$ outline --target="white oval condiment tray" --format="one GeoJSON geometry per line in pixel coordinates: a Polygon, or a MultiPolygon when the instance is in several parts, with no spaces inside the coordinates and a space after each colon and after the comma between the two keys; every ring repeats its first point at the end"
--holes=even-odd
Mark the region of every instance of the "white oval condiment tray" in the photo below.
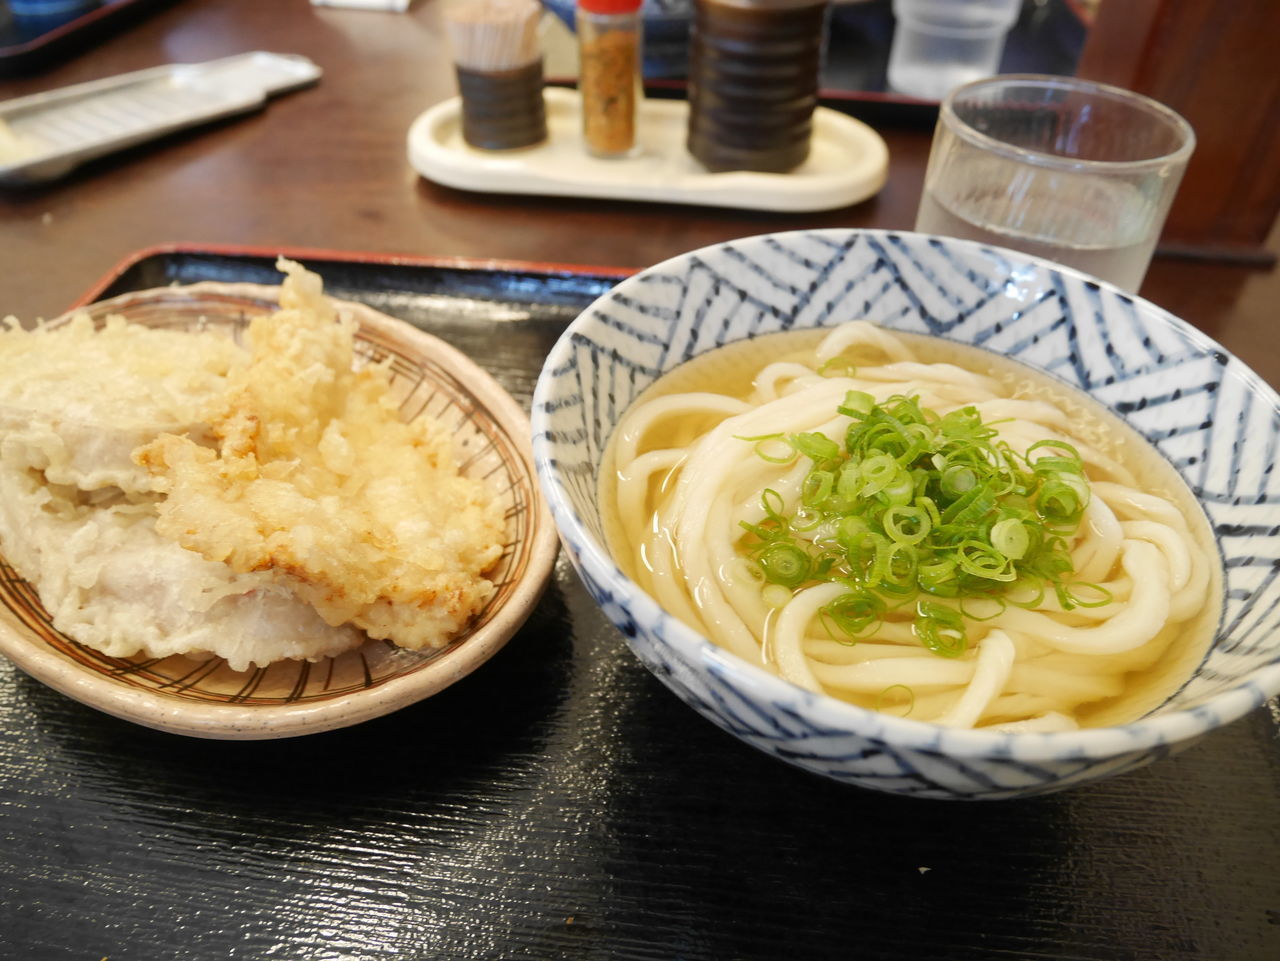
{"type": "Polygon", "coordinates": [[[272,95],[313,83],[321,76],[321,69],[306,57],[257,51],[203,63],[165,65],[0,102],[0,184],[21,186],[55,180],[89,160],[185,128],[257,109],[272,95]]]}
{"type": "Polygon", "coordinates": [[[550,86],[544,90],[549,138],[537,146],[503,151],[480,150],[467,145],[461,136],[461,101],[457,97],[438,104],[419,116],[408,133],[408,156],[419,174],[443,185],[473,191],[621,199],[782,211],[812,211],[836,209],[863,201],[878,192],[887,178],[888,150],[881,136],[860,121],[825,107],[816,108],[810,156],[801,166],[786,174],[743,172],[708,173],[684,148],[688,106],[683,100],[644,100],[637,116],[637,156],[605,160],[588,155],[582,142],[580,98],[576,91],[550,86]]]}

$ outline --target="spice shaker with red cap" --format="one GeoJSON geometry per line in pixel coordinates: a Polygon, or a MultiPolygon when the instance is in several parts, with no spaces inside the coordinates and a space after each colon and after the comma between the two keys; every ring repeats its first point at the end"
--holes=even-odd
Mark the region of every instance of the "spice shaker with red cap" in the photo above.
{"type": "Polygon", "coordinates": [[[642,32],[640,11],[642,0],[578,0],[575,21],[578,38],[580,68],[579,85],[582,107],[582,128],[585,147],[594,156],[608,158],[633,156],[638,148],[636,133],[639,103],[642,96],[641,71],[642,32]]]}

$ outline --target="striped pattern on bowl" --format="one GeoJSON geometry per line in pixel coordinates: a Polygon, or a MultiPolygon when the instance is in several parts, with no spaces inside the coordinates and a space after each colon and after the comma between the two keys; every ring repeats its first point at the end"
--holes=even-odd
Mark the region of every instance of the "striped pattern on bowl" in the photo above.
{"type": "Polygon", "coordinates": [[[818,773],[881,790],[928,797],[993,798],[1039,793],[1141,766],[1256,708],[1280,689],[1280,479],[1273,467],[1280,452],[1280,398],[1257,375],[1206,336],[1155,306],[1067,268],[969,242],[884,231],[824,230],[754,237],[692,252],[643,271],[601,298],[576,320],[548,357],[533,403],[534,450],[539,476],[568,553],[588,588],[640,659],[688,704],[749,744],[818,773]],[[952,730],[874,713],[801,690],[717,648],[671,617],[618,570],[605,549],[595,475],[611,430],[629,403],[661,373],[722,344],[770,332],[827,326],[857,317],[897,330],[940,336],[1020,360],[1091,394],[1139,431],[1176,467],[1200,500],[1216,534],[1225,569],[1225,602],[1217,639],[1195,675],[1158,710],[1128,726],[1044,735],[952,730]]]}

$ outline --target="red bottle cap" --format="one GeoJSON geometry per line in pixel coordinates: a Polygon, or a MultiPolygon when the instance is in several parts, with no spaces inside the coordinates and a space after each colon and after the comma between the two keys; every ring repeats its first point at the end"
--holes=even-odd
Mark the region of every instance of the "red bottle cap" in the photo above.
{"type": "Polygon", "coordinates": [[[578,0],[578,6],[587,12],[599,14],[619,14],[632,13],[638,11],[642,4],[643,0],[578,0]]]}

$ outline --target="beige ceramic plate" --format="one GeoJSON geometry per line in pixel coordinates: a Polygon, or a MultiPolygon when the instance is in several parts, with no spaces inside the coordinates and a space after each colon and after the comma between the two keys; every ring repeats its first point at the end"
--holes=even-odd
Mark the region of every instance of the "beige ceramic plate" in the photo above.
{"type": "MultiPolygon", "coordinates": [[[[493,655],[525,621],[548,581],[557,549],[555,530],[534,480],[526,412],[488,374],[447,343],[360,304],[337,302],[358,319],[357,353],[373,361],[390,356],[394,388],[406,420],[429,414],[452,428],[464,473],[482,479],[506,501],[506,548],[493,575],[498,591],[467,632],[441,651],[414,652],[369,639],[359,650],[318,662],[283,661],[264,669],[234,672],[220,659],[111,657],[79,644],[54,629],[31,586],[17,576],[0,554],[0,651],[36,679],[94,708],[150,727],[193,736],[235,739],[286,737],[342,727],[383,715],[429,696],[460,679],[493,655]]],[[[277,288],[247,284],[202,283],[126,294],[85,308],[96,319],[118,312],[136,323],[174,328],[223,327],[239,338],[252,316],[274,310],[277,288]]]]}

